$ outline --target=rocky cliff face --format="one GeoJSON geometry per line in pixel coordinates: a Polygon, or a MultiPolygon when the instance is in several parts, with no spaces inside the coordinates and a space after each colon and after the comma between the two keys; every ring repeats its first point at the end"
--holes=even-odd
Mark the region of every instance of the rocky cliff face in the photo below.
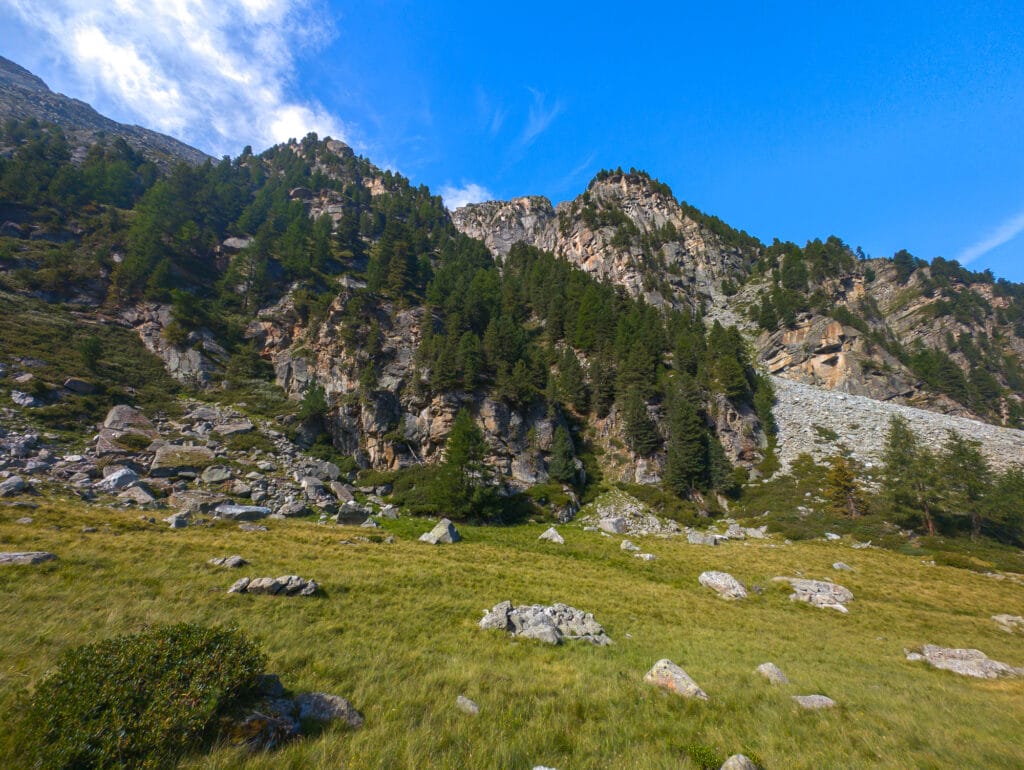
{"type": "Polygon", "coordinates": [[[461,232],[484,241],[499,259],[518,241],[549,251],[599,278],[625,287],[633,296],[642,297],[655,306],[694,307],[723,294],[723,282],[743,279],[755,254],[729,244],[698,221],[672,197],[670,190],[641,173],[614,173],[595,180],[582,196],[554,207],[547,198],[535,196],[467,205],[452,213],[453,222],[461,232]]]}

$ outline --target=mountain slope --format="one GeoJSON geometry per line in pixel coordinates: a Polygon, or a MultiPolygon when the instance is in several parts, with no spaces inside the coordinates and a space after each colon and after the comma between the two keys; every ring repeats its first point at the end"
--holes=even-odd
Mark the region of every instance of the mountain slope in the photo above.
{"type": "Polygon", "coordinates": [[[98,141],[101,136],[123,138],[129,145],[165,171],[180,161],[196,165],[211,159],[208,155],[173,138],[138,126],[119,123],[99,114],[88,104],[51,91],[41,79],[8,59],[0,57],[0,122],[11,120],[24,121],[31,119],[61,126],[84,158],[85,149],[98,141]]]}

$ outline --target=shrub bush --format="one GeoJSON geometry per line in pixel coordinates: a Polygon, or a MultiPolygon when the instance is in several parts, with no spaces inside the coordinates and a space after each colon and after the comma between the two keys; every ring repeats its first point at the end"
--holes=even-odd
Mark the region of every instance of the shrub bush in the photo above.
{"type": "Polygon", "coordinates": [[[194,749],[211,734],[218,718],[250,688],[266,662],[256,645],[234,630],[212,629],[190,624],[157,627],[136,635],[126,635],[69,650],[26,700],[19,728],[27,766],[46,768],[172,767],[185,752],[194,749]]]}

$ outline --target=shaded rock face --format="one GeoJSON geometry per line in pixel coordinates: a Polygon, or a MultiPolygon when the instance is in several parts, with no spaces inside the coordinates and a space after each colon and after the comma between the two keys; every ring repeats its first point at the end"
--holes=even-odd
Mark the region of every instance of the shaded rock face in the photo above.
{"type": "Polygon", "coordinates": [[[550,606],[536,605],[525,605],[513,607],[510,601],[503,601],[486,612],[479,624],[479,628],[505,631],[515,636],[534,639],[556,645],[561,643],[563,639],[584,640],[599,646],[610,645],[612,641],[601,626],[594,620],[593,615],[564,604],[558,603],[550,606]]]}
{"type": "Polygon", "coordinates": [[[121,320],[127,325],[133,328],[147,348],[162,359],[169,374],[177,380],[192,387],[201,388],[210,386],[219,377],[229,355],[210,331],[202,329],[189,333],[186,344],[179,346],[170,343],[163,337],[163,331],[171,322],[170,305],[151,303],[141,303],[136,306],[123,309],[120,314],[121,320]]]}

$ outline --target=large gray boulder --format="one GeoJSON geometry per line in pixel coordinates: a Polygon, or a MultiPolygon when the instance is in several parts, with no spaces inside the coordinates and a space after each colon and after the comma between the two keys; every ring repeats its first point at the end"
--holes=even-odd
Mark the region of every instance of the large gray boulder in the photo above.
{"type": "Polygon", "coordinates": [[[58,559],[56,555],[52,553],[39,551],[32,552],[0,552],[0,565],[34,565],[58,559]]]}
{"type": "Polygon", "coordinates": [[[28,486],[22,477],[15,475],[0,482],[0,498],[12,496],[20,494],[27,490],[28,486]]]}
{"type": "Polygon", "coordinates": [[[486,612],[479,623],[479,628],[505,631],[515,636],[535,639],[551,644],[559,644],[565,639],[587,641],[600,647],[613,643],[602,627],[594,620],[593,615],[564,604],[558,603],[550,606],[538,605],[525,605],[513,607],[510,601],[503,601],[486,612]]]}
{"type": "Polygon", "coordinates": [[[433,529],[421,536],[418,540],[431,544],[451,544],[459,541],[463,539],[450,520],[446,518],[442,518],[433,529]]]}
{"type": "Polygon", "coordinates": [[[667,690],[683,697],[709,700],[707,695],[683,669],[668,659],[663,659],[656,662],[652,668],[645,674],[644,681],[667,690]]]}
{"type": "Polygon", "coordinates": [[[854,599],[852,592],[840,585],[831,582],[789,577],[774,577],[773,582],[788,582],[793,591],[789,598],[793,601],[802,601],[817,607],[834,609],[843,613],[848,613],[846,603],[854,599]]]}
{"type": "Polygon", "coordinates": [[[360,728],[364,722],[363,716],[357,711],[349,701],[339,696],[326,693],[313,692],[301,694],[295,698],[295,702],[300,720],[310,720],[322,722],[342,722],[351,728],[360,728]]]}
{"type": "Polygon", "coordinates": [[[939,669],[948,670],[961,675],[988,679],[1024,676],[1024,667],[1017,668],[1001,662],[992,660],[979,650],[975,649],[944,648],[934,645],[924,645],[920,652],[905,651],[907,659],[914,661],[924,660],[932,666],[939,669]]]}
{"type": "Polygon", "coordinates": [[[265,506],[247,505],[243,505],[228,503],[223,503],[214,508],[214,515],[219,518],[240,521],[253,521],[261,519],[271,514],[271,509],[265,506]]]}
{"type": "Polygon", "coordinates": [[[172,477],[184,472],[196,473],[201,471],[214,463],[214,454],[210,448],[203,446],[184,446],[167,444],[157,448],[155,455],[150,468],[150,475],[156,477],[172,477]]]}
{"type": "Polygon", "coordinates": [[[121,491],[136,484],[140,480],[138,474],[129,468],[119,468],[92,486],[99,492],[110,493],[121,491]]]}
{"type": "Polygon", "coordinates": [[[746,590],[741,582],[728,573],[717,571],[705,571],[697,578],[700,584],[713,590],[722,598],[728,600],[744,599],[748,596],[746,590]]]}

